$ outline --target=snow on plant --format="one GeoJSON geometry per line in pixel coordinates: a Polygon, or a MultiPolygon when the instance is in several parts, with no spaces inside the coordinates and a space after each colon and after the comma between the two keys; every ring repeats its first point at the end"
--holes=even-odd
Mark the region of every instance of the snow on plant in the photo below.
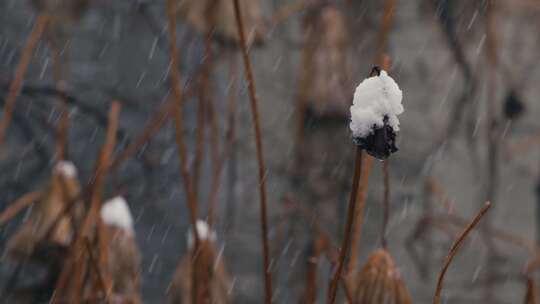
{"type": "MultiPolygon", "coordinates": [[[[211,242],[215,242],[217,238],[215,231],[213,231],[205,221],[198,219],[196,223],[197,231],[199,238],[201,241],[208,240],[211,242]]],[[[187,234],[187,238],[188,248],[192,249],[194,246],[195,242],[193,234],[192,228],[190,228],[187,234]]]]}
{"type": "Polygon", "coordinates": [[[395,144],[395,140],[399,127],[399,121],[397,116],[403,112],[402,97],[402,92],[396,82],[385,71],[375,67],[371,73],[376,72],[375,75],[364,80],[358,85],[354,94],[353,104],[350,109],[351,113],[351,119],[350,126],[354,143],[371,155],[379,159],[385,159],[398,150],[395,144]]]}
{"type": "Polygon", "coordinates": [[[123,229],[133,234],[133,221],[131,213],[128,205],[125,199],[121,196],[117,196],[105,202],[101,209],[101,217],[104,223],[108,225],[123,229]]]}
{"type": "Polygon", "coordinates": [[[77,175],[77,169],[73,163],[69,161],[59,161],[55,166],[54,170],[59,174],[66,177],[71,178],[75,178],[77,175]]]}

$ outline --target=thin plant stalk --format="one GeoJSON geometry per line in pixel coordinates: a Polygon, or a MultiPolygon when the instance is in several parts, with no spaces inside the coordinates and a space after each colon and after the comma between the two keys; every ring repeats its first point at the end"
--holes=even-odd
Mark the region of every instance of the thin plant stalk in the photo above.
{"type": "MultiPolygon", "coordinates": [[[[197,125],[196,134],[195,155],[193,164],[192,181],[193,192],[196,200],[198,201],[200,176],[205,154],[205,131],[207,127],[207,116],[209,103],[211,103],[212,87],[210,74],[213,64],[213,59],[212,42],[213,32],[209,31],[206,35],[204,49],[203,62],[201,70],[201,76],[199,90],[199,101],[197,107],[197,125]]],[[[215,22],[214,12],[216,9],[217,1],[212,1],[205,9],[204,14],[207,19],[210,26],[214,28],[215,22]]]]}
{"type": "Polygon", "coordinates": [[[341,277],[345,261],[346,256],[349,250],[351,241],[352,229],[354,220],[355,210],[360,179],[362,168],[362,149],[357,146],[356,151],[352,189],[350,196],[347,214],[344,237],[341,248],[338,263],[330,285],[328,300],[328,304],[335,304],[336,299],[338,283],[341,277]]]}
{"type": "MultiPolygon", "coordinates": [[[[86,272],[87,262],[87,253],[85,249],[84,242],[85,238],[90,237],[92,228],[98,224],[99,211],[101,207],[103,189],[106,175],[110,166],[110,158],[114,149],[116,141],[116,134],[118,126],[118,117],[120,110],[120,103],[116,101],[112,103],[109,115],[109,120],[105,142],[101,150],[96,167],[90,198],[90,207],[75,241],[70,250],[69,255],[66,259],[64,266],[56,285],[56,291],[62,296],[68,295],[70,303],[80,303],[81,299],[81,293],[86,272]],[[66,290],[71,282],[72,289],[66,290]]],[[[58,297],[53,296],[52,303],[58,303],[58,297]]]]}
{"type": "MultiPolygon", "coordinates": [[[[132,143],[121,152],[118,155],[112,162],[111,166],[111,170],[114,171],[119,167],[121,163],[132,156],[144,146],[169,120],[173,115],[175,106],[173,98],[169,98],[153,115],[150,119],[150,121],[144,130],[134,139],[132,143]]],[[[195,89],[191,85],[185,92],[183,99],[187,100],[194,95],[195,89]]]]}
{"type": "Polygon", "coordinates": [[[0,225],[2,225],[11,219],[15,216],[21,211],[35,202],[39,200],[43,197],[43,192],[31,192],[24,195],[8,206],[5,210],[0,213],[0,225]]]}
{"type": "Polygon", "coordinates": [[[55,82],[56,89],[59,94],[61,106],[61,113],[59,121],[55,131],[56,142],[55,153],[56,162],[66,159],[67,145],[69,133],[68,99],[66,93],[66,86],[62,76],[63,72],[60,56],[60,52],[50,38],[49,41],[49,46],[51,50],[53,59],[53,75],[55,82]]]}
{"type": "Polygon", "coordinates": [[[488,201],[476,215],[473,219],[456,240],[450,249],[449,253],[446,258],[441,271],[438,278],[437,285],[433,301],[433,304],[439,304],[445,275],[453,259],[458,252],[467,236],[474,228],[489,209],[491,207],[491,203],[488,201]]]}
{"type": "MultiPolygon", "coordinates": [[[[176,43],[176,26],[177,0],[167,0],[166,5],[166,12],[168,19],[168,24],[170,47],[170,70],[169,77],[173,98],[176,134],[175,138],[178,148],[180,164],[180,170],[187,198],[193,236],[195,241],[194,248],[194,252],[198,252],[200,245],[200,238],[196,223],[197,223],[197,201],[196,190],[190,175],[187,160],[187,153],[184,139],[183,116],[183,105],[181,83],[181,79],[179,71],[179,62],[178,49],[176,43]]],[[[200,284],[198,277],[199,271],[193,271],[191,279],[192,285],[191,295],[193,303],[200,303],[204,298],[200,284]]],[[[196,255],[193,264],[196,265],[198,255],[196,255]]]]}
{"type": "MultiPolygon", "coordinates": [[[[232,153],[235,135],[235,124],[236,119],[235,115],[236,109],[236,92],[237,88],[236,69],[233,65],[231,73],[231,84],[228,99],[228,124],[226,134],[226,139],[224,145],[224,150],[215,163],[215,171],[212,180],[212,184],[208,201],[209,210],[208,215],[208,222],[211,227],[214,224],[217,205],[217,196],[220,188],[222,172],[226,161],[232,153]]],[[[210,108],[212,108],[213,104],[210,104],[210,108]]],[[[215,117],[213,120],[215,125],[215,117]]]]}
{"type": "Polygon", "coordinates": [[[98,282],[101,288],[108,294],[109,288],[107,285],[106,280],[102,272],[102,268],[101,268],[98,260],[95,256],[93,252],[93,250],[94,246],[90,243],[92,242],[87,238],[85,238],[84,241],[85,246],[87,251],[89,255],[89,261],[98,278],[98,282]]]}
{"type": "MultiPolygon", "coordinates": [[[[365,199],[366,201],[369,177],[374,159],[365,153],[364,170],[361,180],[360,192],[358,199],[358,208],[355,216],[353,237],[351,247],[351,258],[348,267],[348,276],[350,277],[355,271],[357,264],[357,260],[364,213],[365,199]]],[[[375,62],[381,66],[385,70],[390,70],[390,59],[386,52],[388,38],[393,22],[397,0],[386,0],[384,6],[383,18],[382,18],[380,30],[378,34],[377,46],[375,58],[375,62]]]]}
{"type": "Polygon", "coordinates": [[[360,181],[359,192],[357,202],[358,206],[355,210],[355,216],[352,240],[351,241],[351,251],[350,258],[348,266],[348,274],[349,276],[353,274],[357,266],[360,238],[362,231],[362,226],[364,214],[365,204],[367,196],[367,191],[369,182],[369,178],[372,166],[373,166],[374,158],[370,156],[365,152],[362,157],[363,157],[363,170],[360,181]]]}
{"type": "Polygon", "coordinates": [[[183,106],[181,82],[181,78],[178,69],[179,68],[178,49],[176,45],[176,0],[167,0],[166,5],[168,20],[168,24],[170,47],[170,71],[169,75],[173,98],[176,134],[175,138],[177,143],[180,163],[180,169],[184,186],[187,196],[188,206],[190,210],[190,217],[195,243],[195,248],[198,248],[199,242],[199,235],[196,228],[197,212],[197,203],[188,169],[186,148],[184,140],[183,117],[183,106]]]}
{"type": "Polygon", "coordinates": [[[240,9],[239,0],[234,0],[234,8],[236,21],[240,40],[240,44],[248,85],[253,123],[255,134],[256,152],[259,170],[259,176],[260,212],[260,217],[262,232],[262,238],[264,267],[265,295],[265,303],[270,304],[272,300],[272,288],[270,263],[269,258],[268,231],[266,197],[265,174],[265,170],[261,132],[257,102],[256,90],[250,61],[247,49],[246,40],[244,31],[242,15],[240,9]]]}
{"type": "Polygon", "coordinates": [[[16,101],[27,70],[35,48],[48,24],[49,18],[48,16],[43,14],[38,16],[30,35],[23,50],[21,58],[16,69],[14,78],[11,83],[9,88],[8,95],[6,99],[3,113],[0,119],[0,147],[3,146],[6,133],[12,118],[12,114],[14,110],[16,101]]]}
{"type": "Polygon", "coordinates": [[[389,165],[389,160],[385,160],[383,163],[383,177],[384,187],[383,210],[383,219],[381,233],[381,245],[385,250],[387,247],[387,228],[389,220],[390,214],[390,188],[389,165]]]}

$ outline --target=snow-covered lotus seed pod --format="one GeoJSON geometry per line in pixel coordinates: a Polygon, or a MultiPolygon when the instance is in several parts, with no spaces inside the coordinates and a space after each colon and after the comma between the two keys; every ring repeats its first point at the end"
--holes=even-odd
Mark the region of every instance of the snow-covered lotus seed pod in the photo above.
{"type": "Polygon", "coordinates": [[[174,304],[192,303],[193,280],[197,280],[197,285],[199,296],[210,303],[223,304],[230,303],[231,280],[226,268],[222,253],[222,250],[216,250],[216,234],[204,220],[197,220],[196,227],[200,241],[199,247],[195,250],[194,246],[193,231],[190,229],[188,233],[188,251],[180,260],[173,277],[170,287],[167,291],[167,303],[174,304]]]}
{"type": "Polygon", "coordinates": [[[136,304],[141,303],[140,290],[140,267],[141,259],[139,250],[135,239],[135,235],[133,227],[133,219],[128,205],[123,197],[117,196],[105,202],[102,207],[100,214],[102,220],[104,224],[104,228],[103,232],[108,246],[108,257],[107,268],[113,278],[112,295],[113,299],[118,299],[122,303],[132,303],[136,304]]]}
{"type": "Polygon", "coordinates": [[[385,159],[398,150],[396,146],[396,137],[399,130],[399,121],[397,116],[403,112],[402,99],[402,92],[396,82],[385,71],[375,67],[373,71],[375,75],[364,80],[357,87],[354,95],[353,104],[350,109],[351,113],[351,118],[350,127],[354,143],[374,157],[380,159],[385,159]]]}
{"type": "Polygon", "coordinates": [[[412,302],[410,295],[403,281],[400,276],[399,271],[395,264],[393,259],[387,251],[383,249],[379,249],[370,256],[359,274],[358,274],[354,283],[354,302],[366,304],[411,304],[412,302]]]}
{"type": "Polygon", "coordinates": [[[49,248],[67,248],[73,239],[74,230],[72,224],[82,222],[83,205],[82,201],[78,199],[81,190],[79,182],[77,178],[77,170],[74,164],[68,161],[61,161],[54,166],[48,187],[44,192],[44,197],[32,207],[27,220],[22,224],[14,235],[9,240],[6,247],[6,254],[15,259],[27,260],[28,259],[33,260],[41,258],[36,253],[42,249],[38,246],[49,248]],[[70,204],[72,204],[70,214],[62,214],[70,204]]]}

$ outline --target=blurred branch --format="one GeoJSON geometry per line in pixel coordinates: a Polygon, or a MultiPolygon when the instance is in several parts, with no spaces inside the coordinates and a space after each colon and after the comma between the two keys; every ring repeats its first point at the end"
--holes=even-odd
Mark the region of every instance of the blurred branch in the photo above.
{"type": "Polygon", "coordinates": [[[31,192],[21,197],[14,202],[10,204],[5,210],[0,213],[0,225],[4,224],[15,216],[21,211],[35,202],[39,200],[43,197],[43,193],[39,192],[31,192]]]}
{"type": "Polygon", "coordinates": [[[4,110],[0,120],[0,147],[3,146],[5,135],[10,124],[17,97],[20,87],[21,87],[34,50],[41,37],[41,36],[45,29],[49,20],[47,15],[40,15],[37,19],[23,51],[23,53],[15,71],[15,76],[10,85],[8,96],[4,105],[4,110]]]}

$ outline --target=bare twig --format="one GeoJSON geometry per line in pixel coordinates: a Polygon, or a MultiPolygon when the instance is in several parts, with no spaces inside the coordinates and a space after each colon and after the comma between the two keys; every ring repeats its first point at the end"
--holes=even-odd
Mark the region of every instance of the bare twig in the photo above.
{"type": "Polygon", "coordinates": [[[67,147],[69,122],[68,109],[68,97],[66,93],[65,83],[62,78],[63,72],[60,57],[60,52],[50,38],[49,41],[49,46],[51,50],[53,59],[53,74],[56,86],[56,89],[59,93],[61,104],[61,115],[56,131],[56,147],[55,156],[57,162],[65,159],[67,147]]]}
{"type": "MultiPolygon", "coordinates": [[[[194,252],[198,252],[200,247],[200,241],[199,234],[196,223],[197,221],[197,199],[193,182],[189,173],[187,158],[187,153],[184,139],[183,118],[183,105],[181,83],[181,79],[179,71],[179,66],[178,51],[176,43],[176,26],[177,0],[166,0],[166,12],[168,20],[168,24],[170,47],[170,68],[169,78],[174,100],[175,129],[176,129],[175,139],[177,143],[180,163],[180,170],[187,198],[188,207],[190,212],[190,217],[193,235],[195,241],[194,248],[194,252]]],[[[193,303],[197,303],[203,299],[204,294],[201,294],[200,283],[196,276],[198,272],[194,271],[192,277],[192,289],[191,291],[193,303]]],[[[198,260],[194,260],[193,263],[196,264],[198,260]]]]}
{"type": "MultiPolygon", "coordinates": [[[[353,234],[351,242],[351,257],[348,266],[348,277],[350,277],[356,269],[358,253],[364,213],[365,202],[367,195],[367,190],[369,181],[369,177],[374,159],[366,153],[364,155],[363,173],[361,177],[359,194],[358,199],[358,207],[356,211],[354,222],[353,234]]],[[[389,56],[387,56],[386,51],[387,42],[393,21],[397,0],[385,0],[384,12],[379,33],[378,34],[377,48],[374,61],[378,64],[385,70],[389,70],[391,63],[389,56]]]]}
{"type": "Polygon", "coordinates": [[[384,188],[383,211],[383,218],[381,236],[381,243],[383,248],[386,249],[387,247],[387,238],[386,236],[389,219],[390,213],[389,215],[390,209],[390,189],[389,166],[389,160],[385,160],[383,164],[383,172],[384,188]]]}
{"type": "Polygon", "coordinates": [[[348,266],[348,274],[349,276],[353,274],[356,268],[358,257],[358,253],[361,233],[362,231],[362,225],[364,214],[365,201],[366,201],[370,172],[374,161],[374,158],[370,156],[365,152],[363,155],[363,170],[360,181],[360,185],[359,192],[357,200],[358,207],[356,208],[352,240],[351,241],[351,251],[350,258],[348,266]]]}
{"type": "Polygon", "coordinates": [[[214,224],[215,218],[217,199],[217,195],[220,188],[222,171],[226,161],[231,156],[234,147],[236,116],[237,82],[236,60],[232,60],[230,68],[230,81],[231,81],[228,98],[228,111],[226,137],[221,157],[217,161],[214,174],[212,180],[212,184],[208,201],[209,210],[208,215],[208,222],[211,227],[214,224]]]}
{"type": "Polygon", "coordinates": [[[94,255],[93,251],[93,247],[89,239],[88,238],[84,238],[84,243],[87,251],[89,255],[89,260],[90,264],[94,270],[98,278],[98,281],[102,290],[104,293],[105,296],[109,293],[109,289],[107,283],[105,282],[105,278],[101,270],[98,260],[94,255]]]}
{"type": "Polygon", "coordinates": [[[31,192],[24,195],[8,206],[5,210],[0,213],[0,225],[2,225],[11,219],[15,216],[21,211],[35,202],[39,200],[43,197],[43,193],[39,192],[31,192]]]}
{"type": "MultiPolygon", "coordinates": [[[[106,135],[106,138],[100,153],[96,167],[95,174],[90,197],[90,207],[77,237],[71,248],[56,286],[57,293],[64,296],[68,292],[70,303],[79,303],[82,297],[81,293],[87,266],[86,254],[84,248],[84,239],[91,237],[92,228],[99,222],[95,219],[99,216],[99,211],[101,207],[101,203],[103,188],[107,171],[110,166],[110,158],[114,149],[116,140],[116,134],[118,126],[118,117],[120,110],[120,103],[116,101],[112,103],[109,115],[109,124],[106,135]],[[71,283],[73,284],[71,290],[65,290],[71,283]]],[[[57,301],[57,297],[53,297],[53,303],[57,301]]]]}
{"type": "Polygon", "coordinates": [[[37,19],[30,35],[27,41],[22,55],[15,72],[15,76],[10,85],[8,96],[6,100],[3,113],[0,122],[0,147],[3,146],[5,135],[11,121],[12,111],[13,113],[18,93],[21,87],[34,50],[44,31],[47,25],[49,18],[47,15],[40,15],[37,19]]]}
{"type": "Polygon", "coordinates": [[[346,256],[349,250],[351,241],[352,228],[355,214],[355,210],[359,185],[360,177],[362,169],[362,150],[358,146],[356,149],[356,153],[352,186],[352,190],[350,196],[347,214],[347,218],[345,228],[345,233],[340,252],[339,261],[331,282],[329,291],[328,302],[330,304],[334,304],[336,299],[338,283],[341,277],[342,272],[346,256]]]}
{"type": "Polygon", "coordinates": [[[438,279],[435,295],[433,300],[433,304],[440,304],[440,297],[443,285],[444,277],[447,271],[450,264],[457,253],[461,247],[463,242],[471,231],[477,224],[491,206],[491,202],[487,202],[484,206],[477,214],[456,240],[452,246],[447,257],[446,258],[438,279]]]}
{"type": "Polygon", "coordinates": [[[265,293],[265,303],[270,304],[272,300],[272,289],[271,274],[269,256],[268,233],[266,197],[265,176],[265,171],[261,133],[260,126],[256,90],[250,61],[247,49],[242,17],[238,0],[234,0],[235,17],[240,38],[240,44],[245,68],[245,72],[248,84],[253,124],[255,133],[256,151],[259,169],[259,188],[261,208],[260,209],[260,217],[262,232],[262,238],[264,265],[265,293]]]}
{"type": "Polygon", "coordinates": [[[171,69],[169,75],[173,98],[176,134],[175,138],[177,143],[180,163],[180,169],[190,211],[190,218],[195,241],[195,248],[198,248],[199,240],[199,235],[196,228],[197,212],[197,203],[188,169],[186,148],[184,139],[183,118],[183,104],[181,82],[180,74],[178,70],[179,66],[178,51],[176,43],[176,0],[167,0],[166,12],[168,17],[168,24],[170,47],[170,63],[171,69]]]}

